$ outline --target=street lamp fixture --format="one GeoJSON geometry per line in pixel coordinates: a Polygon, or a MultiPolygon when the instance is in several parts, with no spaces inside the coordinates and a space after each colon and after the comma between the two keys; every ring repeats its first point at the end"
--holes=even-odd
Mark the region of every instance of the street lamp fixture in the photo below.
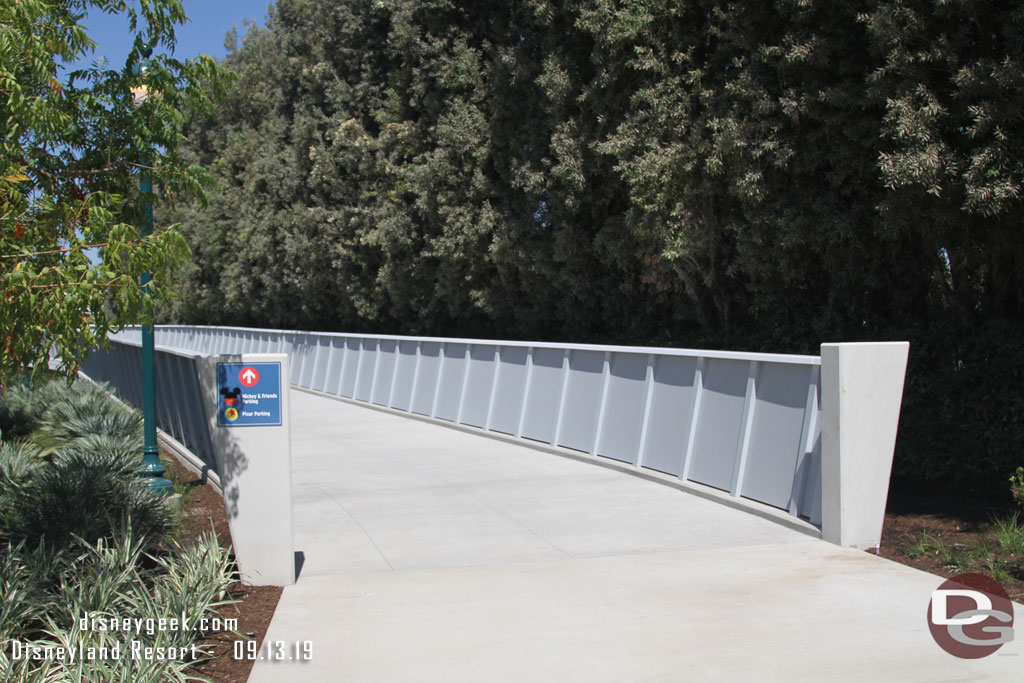
{"type": "MultiPolygon", "coordinates": [[[[158,496],[169,496],[173,491],[173,484],[162,476],[166,470],[160,463],[156,432],[155,369],[154,333],[151,304],[147,304],[142,329],[142,363],[144,442],[141,474],[146,481],[146,488],[158,496]]],[[[140,229],[140,238],[145,239],[153,233],[152,186],[152,176],[147,168],[148,160],[140,159],[141,172],[139,188],[143,211],[143,223],[140,229]]],[[[151,42],[142,51],[141,58],[130,65],[132,75],[140,75],[145,72],[153,46],[151,42]]],[[[131,88],[133,108],[141,105],[152,93],[143,83],[131,88]]],[[[140,284],[143,294],[152,294],[152,276],[149,272],[141,274],[140,284]]]]}

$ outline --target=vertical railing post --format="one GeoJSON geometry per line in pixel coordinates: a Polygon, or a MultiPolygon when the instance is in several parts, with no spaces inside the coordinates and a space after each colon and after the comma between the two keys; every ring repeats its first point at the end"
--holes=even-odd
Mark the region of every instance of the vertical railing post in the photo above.
{"type": "Polygon", "coordinates": [[[491,427],[495,402],[500,374],[501,360],[501,347],[496,345],[495,350],[493,363],[494,367],[492,375],[488,400],[488,406],[485,421],[484,429],[490,431],[491,427]]]}
{"type": "Polygon", "coordinates": [[[431,418],[436,417],[437,404],[439,399],[445,365],[446,351],[446,344],[442,342],[440,346],[439,355],[438,371],[436,377],[435,388],[430,413],[431,418]]]}
{"type": "Polygon", "coordinates": [[[467,390],[467,385],[472,357],[470,344],[466,344],[466,350],[464,358],[465,364],[461,385],[455,422],[462,425],[463,417],[463,412],[467,390]]]}
{"type": "Polygon", "coordinates": [[[372,373],[370,390],[367,399],[367,403],[371,405],[374,403],[374,394],[376,389],[382,353],[382,344],[380,339],[376,339],[376,348],[374,361],[374,365],[372,373]]]}
{"type": "Polygon", "coordinates": [[[610,368],[612,355],[611,352],[605,352],[603,361],[602,374],[602,385],[599,403],[598,414],[590,452],[591,455],[597,456],[603,428],[607,401],[610,381],[610,368]]]}
{"type": "Polygon", "coordinates": [[[422,342],[417,340],[416,345],[412,384],[411,388],[408,412],[411,414],[415,412],[414,408],[415,406],[421,370],[421,354],[422,342]]]}
{"type": "Polygon", "coordinates": [[[757,381],[760,363],[752,360],[749,365],[747,382],[742,416],[740,437],[738,441],[730,493],[733,497],[741,494],[752,430],[754,415],[756,410],[757,394],[757,381]]]}
{"type": "Polygon", "coordinates": [[[654,386],[654,375],[656,358],[653,354],[649,354],[648,356],[645,374],[645,386],[641,428],[637,446],[635,466],[639,467],[643,466],[644,457],[646,449],[648,429],[650,421],[650,409],[654,386]]]}
{"type": "Polygon", "coordinates": [[[696,433],[699,423],[704,381],[703,377],[706,367],[706,361],[705,357],[699,357],[695,366],[694,379],[694,389],[690,414],[691,418],[686,445],[684,451],[682,465],[680,469],[680,478],[688,481],[690,468],[693,458],[693,454],[696,438],[696,433]]]}
{"type": "Polygon", "coordinates": [[[526,362],[526,367],[523,392],[515,434],[515,438],[521,438],[523,426],[528,405],[528,399],[531,388],[531,384],[533,371],[533,358],[534,348],[528,346],[526,362]]]}
{"type": "Polygon", "coordinates": [[[818,411],[818,394],[817,387],[820,375],[820,366],[812,365],[809,369],[810,376],[798,450],[794,471],[794,479],[793,494],[789,503],[788,510],[792,515],[797,516],[802,512],[802,506],[806,498],[809,477],[806,472],[809,466],[808,459],[813,451],[814,437],[817,425],[818,411]],[[797,475],[802,472],[802,477],[798,482],[797,475]]]}
{"type": "Polygon", "coordinates": [[[569,376],[571,369],[571,350],[567,349],[563,352],[562,374],[559,401],[556,419],[554,436],[551,445],[557,447],[559,444],[562,428],[569,376]]]}

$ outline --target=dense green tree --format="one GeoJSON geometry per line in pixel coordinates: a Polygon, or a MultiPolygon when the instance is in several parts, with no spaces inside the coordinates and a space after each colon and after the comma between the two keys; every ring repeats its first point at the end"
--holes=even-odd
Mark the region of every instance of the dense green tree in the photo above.
{"type": "Polygon", "coordinates": [[[202,295],[184,304],[193,319],[228,314],[241,321],[292,325],[592,337],[653,333],[652,317],[668,318],[683,336],[740,326],[858,336],[950,306],[961,315],[1020,315],[1020,59],[1021,11],[1011,3],[850,1],[837,3],[788,0],[753,5],[715,0],[680,2],[549,1],[333,3],[281,0],[267,29],[252,29],[228,60],[246,82],[216,116],[193,127],[206,163],[215,164],[228,186],[212,209],[186,222],[210,253],[193,266],[202,295]]]}
{"type": "Polygon", "coordinates": [[[1024,8],[1019,3],[963,0],[878,2],[863,16],[877,64],[866,84],[874,98],[885,103],[884,126],[878,162],[888,192],[880,209],[896,228],[917,233],[930,255],[937,292],[961,320],[976,322],[984,317],[1003,316],[1019,319],[1024,315],[1024,243],[1021,239],[1024,216],[1024,8]]]}
{"type": "MultiPolygon", "coordinates": [[[[543,6],[484,3],[468,7],[445,2],[345,3],[334,6],[294,0],[278,3],[267,30],[252,29],[226,62],[242,74],[238,90],[216,117],[194,122],[198,155],[224,172],[225,188],[208,210],[181,215],[185,229],[194,231],[197,258],[190,267],[196,286],[179,304],[180,313],[193,320],[220,319],[286,326],[351,327],[444,333],[564,336],[579,330],[605,335],[643,306],[639,268],[620,242],[633,239],[620,218],[628,203],[612,161],[594,146],[605,124],[593,108],[577,113],[570,93],[560,84],[548,46],[557,46],[569,68],[585,71],[594,42],[582,33],[578,42],[560,40],[563,29],[546,27],[543,6]]],[[[562,8],[560,22],[571,28],[572,13],[562,8]]]]}
{"type": "Polygon", "coordinates": [[[478,3],[407,0],[325,2],[279,0],[265,29],[251,27],[226,60],[241,76],[239,88],[212,116],[192,118],[188,127],[193,157],[222,180],[208,207],[192,206],[177,214],[194,252],[180,300],[166,315],[175,320],[374,332],[702,345],[813,352],[821,341],[909,337],[913,350],[897,469],[905,478],[945,476],[953,443],[985,450],[978,476],[965,477],[978,492],[1014,459],[1009,444],[1024,426],[1009,378],[1021,374],[1020,358],[1004,340],[1024,329],[1024,243],[1020,238],[1024,157],[1024,10],[1007,0],[774,0],[760,4],[721,0],[489,0],[478,3]],[[970,386],[985,386],[986,402],[970,404],[970,386]]]}
{"type": "Polygon", "coordinates": [[[172,51],[175,25],[185,20],[180,0],[141,0],[137,8],[119,0],[21,0],[0,5],[0,171],[0,302],[0,376],[28,366],[45,367],[52,348],[64,369],[74,369],[80,351],[104,340],[109,331],[141,320],[151,296],[138,288],[139,277],[144,271],[154,274],[157,293],[188,250],[179,234],[167,230],[142,241],[138,231],[141,203],[137,187],[140,172],[150,172],[167,197],[183,193],[200,194],[204,170],[186,166],[177,152],[180,124],[186,112],[209,104],[207,84],[216,92],[224,82],[221,70],[209,56],[183,62],[158,53],[137,74],[132,71],[155,45],[172,51]],[[80,23],[86,11],[127,13],[135,39],[128,66],[117,72],[100,59],[90,68],[63,73],[74,62],[89,55],[95,47],[80,23]],[[150,96],[133,109],[133,88],[147,87],[150,96]],[[99,259],[90,258],[88,249],[98,249],[99,259]]]}

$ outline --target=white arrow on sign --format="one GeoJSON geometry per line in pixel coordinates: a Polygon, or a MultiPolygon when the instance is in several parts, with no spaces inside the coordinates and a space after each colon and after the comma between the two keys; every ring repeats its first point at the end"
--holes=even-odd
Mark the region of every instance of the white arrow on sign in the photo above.
{"type": "Polygon", "coordinates": [[[259,374],[253,367],[245,367],[241,372],[239,378],[241,383],[245,386],[251,387],[259,381],[259,374]]]}

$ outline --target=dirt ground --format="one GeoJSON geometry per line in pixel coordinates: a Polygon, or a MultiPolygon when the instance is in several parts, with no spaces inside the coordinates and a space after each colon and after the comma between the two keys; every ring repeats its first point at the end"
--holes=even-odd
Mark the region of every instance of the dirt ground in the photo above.
{"type": "Polygon", "coordinates": [[[947,501],[907,496],[895,498],[891,496],[884,522],[881,544],[877,554],[883,557],[943,577],[948,577],[968,571],[985,574],[994,578],[1006,589],[1011,599],[1018,602],[1024,602],[1024,558],[1004,553],[1001,557],[1006,564],[1002,575],[994,576],[988,561],[978,549],[984,545],[984,538],[989,537],[989,548],[995,545],[991,540],[991,525],[995,518],[1008,519],[1013,513],[1012,509],[994,513],[990,510],[958,505],[947,501]]]}

